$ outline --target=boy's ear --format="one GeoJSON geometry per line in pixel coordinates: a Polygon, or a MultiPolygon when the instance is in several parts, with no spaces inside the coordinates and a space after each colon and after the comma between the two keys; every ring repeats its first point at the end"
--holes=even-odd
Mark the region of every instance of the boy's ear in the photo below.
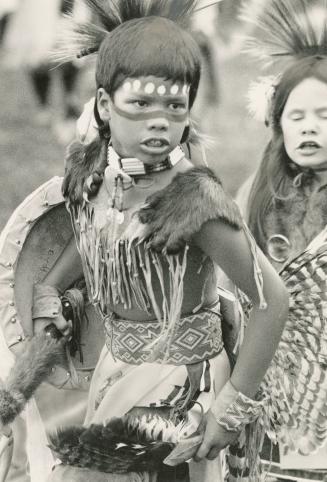
{"type": "Polygon", "coordinates": [[[111,115],[110,114],[110,97],[109,95],[104,88],[102,88],[102,87],[98,89],[97,94],[97,107],[99,115],[101,119],[104,123],[108,123],[110,119],[111,115]]]}

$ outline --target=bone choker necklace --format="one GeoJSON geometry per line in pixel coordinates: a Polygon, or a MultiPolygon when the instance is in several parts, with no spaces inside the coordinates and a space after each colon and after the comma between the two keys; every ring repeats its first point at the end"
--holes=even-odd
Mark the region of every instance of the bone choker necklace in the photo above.
{"type": "Polygon", "coordinates": [[[185,157],[185,155],[181,147],[177,146],[168,156],[165,160],[155,164],[146,164],[136,158],[120,158],[116,152],[110,144],[108,150],[107,163],[113,168],[117,170],[122,170],[130,176],[134,177],[141,176],[170,169],[176,165],[179,161],[185,157]]]}

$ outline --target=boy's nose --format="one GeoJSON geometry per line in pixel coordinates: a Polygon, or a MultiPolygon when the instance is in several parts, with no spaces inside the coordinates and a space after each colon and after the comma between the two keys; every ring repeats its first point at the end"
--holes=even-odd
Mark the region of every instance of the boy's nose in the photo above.
{"type": "Polygon", "coordinates": [[[155,117],[148,120],[147,123],[149,129],[152,130],[158,130],[162,131],[163,130],[167,130],[169,126],[169,122],[167,118],[162,115],[158,116],[155,117]]]}

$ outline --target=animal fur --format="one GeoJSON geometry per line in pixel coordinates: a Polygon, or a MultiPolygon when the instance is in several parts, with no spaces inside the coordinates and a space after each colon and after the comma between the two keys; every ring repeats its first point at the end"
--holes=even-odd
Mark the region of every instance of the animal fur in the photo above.
{"type": "Polygon", "coordinates": [[[74,142],[69,146],[66,158],[65,174],[62,189],[63,194],[67,201],[72,205],[79,203],[83,203],[83,194],[85,190],[86,182],[91,173],[97,172],[101,173],[104,171],[106,163],[106,144],[97,137],[91,144],[85,145],[79,142],[74,142]]]}
{"type": "MultiPolygon", "coordinates": [[[[197,167],[176,175],[168,186],[147,198],[145,207],[139,211],[139,219],[143,224],[147,224],[147,232],[152,233],[151,246],[155,249],[167,248],[168,252],[177,252],[206,221],[220,218],[239,230],[242,226],[242,219],[238,207],[224,190],[219,180],[209,168],[203,167],[197,167]]],[[[95,180],[94,174],[98,173],[99,185],[102,181],[101,175],[106,164],[106,149],[105,142],[98,139],[88,146],[75,142],[70,146],[67,158],[65,176],[63,184],[63,195],[71,205],[82,204],[87,181],[92,174],[92,184],[95,180]]],[[[97,194],[95,189],[93,194],[97,194]]]]}
{"type": "Polygon", "coordinates": [[[152,233],[150,244],[153,249],[159,250],[166,248],[169,253],[178,251],[198,231],[205,222],[216,219],[221,219],[237,229],[242,229],[242,219],[238,207],[224,190],[219,180],[209,168],[202,167],[194,168],[182,173],[178,173],[167,187],[153,194],[146,199],[146,205],[139,212],[139,218],[141,222],[148,225],[152,233]]]}
{"type": "Polygon", "coordinates": [[[27,402],[33,395],[35,391],[38,387],[46,378],[50,374],[51,370],[55,365],[64,364],[65,360],[65,353],[63,347],[63,342],[55,339],[45,333],[40,333],[27,342],[26,341],[25,350],[16,361],[4,385],[0,390],[0,422],[4,425],[13,422],[15,418],[24,408],[27,402]]]}

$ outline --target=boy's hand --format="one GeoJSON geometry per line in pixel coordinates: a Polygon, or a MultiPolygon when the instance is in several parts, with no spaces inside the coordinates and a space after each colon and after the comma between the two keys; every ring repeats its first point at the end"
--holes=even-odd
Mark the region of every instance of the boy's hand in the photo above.
{"type": "Polygon", "coordinates": [[[205,430],[203,441],[195,456],[194,455],[194,460],[198,462],[205,458],[212,460],[216,458],[221,450],[235,441],[240,433],[234,432],[230,432],[226,430],[221,426],[217,423],[215,418],[210,409],[204,418],[205,430]]]}
{"type": "Polygon", "coordinates": [[[42,332],[47,326],[51,324],[55,324],[58,329],[62,334],[65,338],[69,339],[71,337],[72,329],[72,321],[70,320],[67,321],[63,316],[64,315],[59,314],[56,318],[41,317],[34,320],[34,333],[36,334],[42,332]]]}

